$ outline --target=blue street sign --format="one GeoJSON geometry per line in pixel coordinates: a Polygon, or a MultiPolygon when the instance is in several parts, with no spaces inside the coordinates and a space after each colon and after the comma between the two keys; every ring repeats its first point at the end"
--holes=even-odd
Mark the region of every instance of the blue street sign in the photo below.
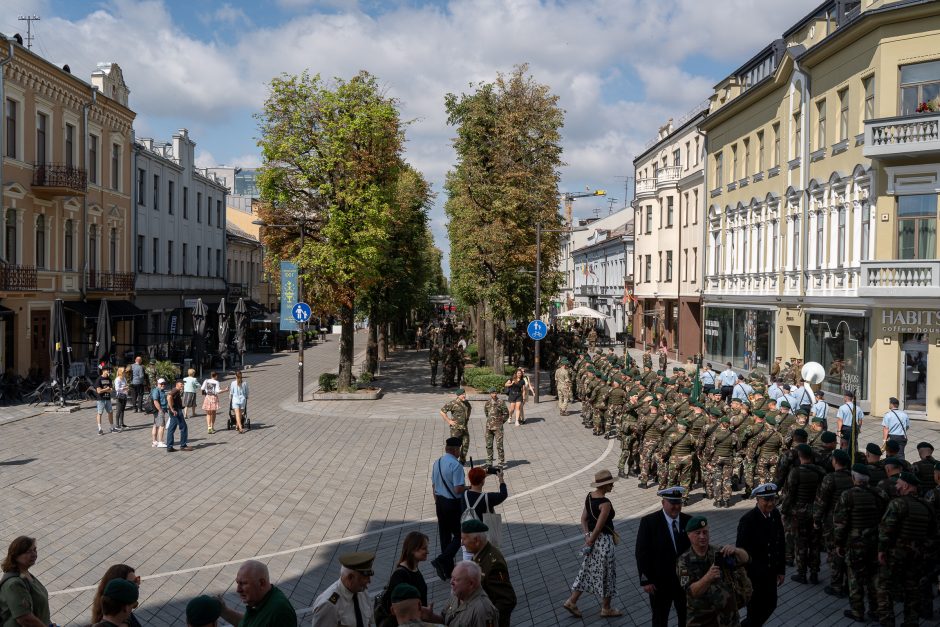
{"type": "Polygon", "coordinates": [[[296,322],[305,322],[311,317],[311,309],[308,304],[301,302],[294,305],[292,312],[293,317],[296,322]]]}
{"type": "Polygon", "coordinates": [[[546,336],[547,330],[546,324],[540,320],[533,320],[528,324],[527,331],[529,337],[534,340],[541,340],[546,336]]]}

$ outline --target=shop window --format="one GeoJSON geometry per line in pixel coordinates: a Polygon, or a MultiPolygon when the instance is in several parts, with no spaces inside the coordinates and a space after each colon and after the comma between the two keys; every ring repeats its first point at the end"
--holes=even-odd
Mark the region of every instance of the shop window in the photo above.
{"type": "Polygon", "coordinates": [[[767,371],[773,349],[774,312],[765,310],[707,307],[704,318],[705,359],[715,364],[723,364],[729,361],[737,368],[749,371],[754,370],[767,371]]]}
{"type": "Polygon", "coordinates": [[[934,194],[898,196],[898,259],[934,259],[937,255],[936,238],[937,216],[937,196],[934,194]]]}
{"type": "Polygon", "coordinates": [[[855,390],[860,398],[867,398],[867,318],[860,317],[820,314],[807,314],[805,329],[805,362],[813,361],[822,364],[826,369],[826,377],[820,386],[824,391],[840,396],[847,390],[855,390]]]}

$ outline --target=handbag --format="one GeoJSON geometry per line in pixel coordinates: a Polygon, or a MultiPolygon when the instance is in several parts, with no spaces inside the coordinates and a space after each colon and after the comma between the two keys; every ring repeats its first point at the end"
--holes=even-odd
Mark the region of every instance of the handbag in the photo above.
{"type": "Polygon", "coordinates": [[[502,534],[502,517],[500,513],[490,512],[490,508],[488,504],[488,495],[484,493],[486,510],[482,517],[482,522],[488,527],[487,538],[490,544],[500,549],[502,534]]]}

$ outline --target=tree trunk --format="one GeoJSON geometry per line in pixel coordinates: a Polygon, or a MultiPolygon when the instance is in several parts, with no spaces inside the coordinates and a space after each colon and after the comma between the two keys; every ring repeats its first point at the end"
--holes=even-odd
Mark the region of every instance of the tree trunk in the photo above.
{"type": "Polygon", "coordinates": [[[483,303],[478,303],[474,309],[476,313],[475,320],[475,340],[478,350],[478,363],[485,363],[486,356],[488,352],[485,339],[485,319],[484,321],[485,309],[483,303]]]}
{"type": "Polygon", "coordinates": [[[354,311],[351,304],[345,304],[340,307],[340,312],[339,316],[341,324],[340,349],[340,358],[338,382],[338,389],[341,391],[348,391],[352,386],[352,374],[354,354],[354,311]]]}
{"type": "Polygon", "coordinates": [[[388,325],[383,324],[377,329],[378,338],[377,336],[378,346],[378,360],[382,362],[386,361],[388,358],[388,338],[389,334],[388,329],[388,325]]]}
{"type": "Polygon", "coordinates": [[[367,353],[366,370],[374,376],[378,368],[379,350],[378,330],[380,325],[374,315],[370,315],[369,320],[368,334],[367,353]]]}
{"type": "Polygon", "coordinates": [[[499,320],[493,323],[494,329],[492,367],[495,374],[503,375],[505,356],[505,348],[504,344],[505,336],[505,321],[499,320]]]}
{"type": "Polygon", "coordinates": [[[486,313],[486,307],[484,304],[484,336],[482,344],[484,345],[486,359],[485,364],[492,368],[494,364],[493,361],[493,350],[492,350],[494,343],[495,329],[492,318],[486,313]]]}

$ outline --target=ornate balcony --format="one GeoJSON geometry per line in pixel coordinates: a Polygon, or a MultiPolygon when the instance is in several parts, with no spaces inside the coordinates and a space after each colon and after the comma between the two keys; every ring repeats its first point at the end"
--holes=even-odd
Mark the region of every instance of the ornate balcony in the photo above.
{"type": "Polygon", "coordinates": [[[920,155],[940,154],[940,113],[916,113],[911,115],[871,120],[865,122],[864,144],[863,155],[869,158],[899,158],[920,155]]]}
{"type": "Polygon", "coordinates": [[[135,281],[135,273],[116,273],[94,272],[86,275],[86,290],[93,292],[130,292],[134,291],[135,281]]]}
{"type": "Polygon", "coordinates": [[[648,197],[655,193],[656,189],[656,179],[651,177],[652,178],[637,179],[635,185],[635,193],[637,197],[648,197]]]}
{"type": "Polygon", "coordinates": [[[680,179],[681,167],[679,166],[673,166],[669,167],[665,167],[658,170],[656,178],[656,183],[657,187],[669,186],[677,184],[678,180],[680,179]]]}
{"type": "Polygon", "coordinates": [[[38,287],[37,272],[35,267],[31,266],[9,265],[0,265],[0,291],[18,292],[27,291],[35,291],[38,287]]]}
{"type": "Polygon", "coordinates": [[[909,297],[940,298],[940,260],[876,260],[861,262],[861,278],[858,292],[859,296],[876,297],[909,297]]]}
{"type": "Polygon", "coordinates": [[[85,195],[87,188],[87,174],[85,170],[80,168],[63,164],[47,163],[34,164],[32,184],[33,191],[38,196],[48,198],[60,196],[66,196],[85,195]]]}

